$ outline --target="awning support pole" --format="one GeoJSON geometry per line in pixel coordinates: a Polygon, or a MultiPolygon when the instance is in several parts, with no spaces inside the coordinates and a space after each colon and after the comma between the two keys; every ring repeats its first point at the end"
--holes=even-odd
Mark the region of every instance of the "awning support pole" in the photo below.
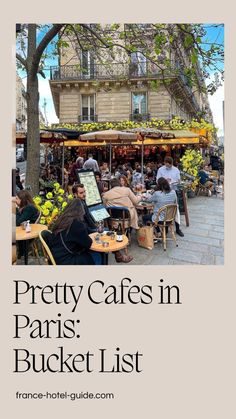
{"type": "Polygon", "coordinates": [[[62,156],[62,186],[64,189],[64,166],[65,150],[65,144],[63,140],[62,156]]]}
{"type": "Polygon", "coordinates": [[[144,146],[143,141],[142,139],[141,154],[141,171],[142,179],[142,183],[144,183],[144,166],[143,168],[144,164],[144,146]]]}
{"type": "Polygon", "coordinates": [[[111,142],[110,140],[109,149],[109,162],[110,172],[111,174],[112,159],[112,147],[111,142]]]}

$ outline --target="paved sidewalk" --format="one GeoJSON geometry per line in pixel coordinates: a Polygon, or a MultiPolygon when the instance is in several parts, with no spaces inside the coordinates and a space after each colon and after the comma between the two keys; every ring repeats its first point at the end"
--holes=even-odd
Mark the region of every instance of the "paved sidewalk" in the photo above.
{"type": "MultiPolygon", "coordinates": [[[[155,246],[153,250],[147,250],[138,246],[134,231],[132,235],[131,245],[129,249],[130,254],[134,257],[133,261],[128,265],[224,265],[224,201],[221,196],[207,197],[203,196],[187,199],[189,214],[190,226],[186,228],[185,221],[185,217],[181,215],[181,228],[185,236],[183,237],[176,236],[178,241],[178,248],[171,239],[167,243],[167,251],[163,250],[162,242],[158,242],[155,246]]],[[[109,255],[109,265],[117,265],[113,255],[109,255]]]]}

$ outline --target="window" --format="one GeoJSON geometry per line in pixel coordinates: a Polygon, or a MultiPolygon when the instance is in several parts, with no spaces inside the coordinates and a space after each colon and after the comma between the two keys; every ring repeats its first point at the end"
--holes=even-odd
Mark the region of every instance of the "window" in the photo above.
{"type": "Polygon", "coordinates": [[[82,54],[81,58],[82,74],[84,78],[94,78],[94,69],[95,71],[94,64],[94,58],[90,51],[83,51],[82,54]]]}
{"type": "Polygon", "coordinates": [[[95,95],[82,95],[82,122],[91,121],[95,121],[95,95]]]}
{"type": "Polygon", "coordinates": [[[145,56],[140,52],[132,52],[131,55],[131,61],[130,68],[131,76],[142,76],[146,75],[147,67],[147,60],[145,56]]]}
{"type": "Polygon", "coordinates": [[[137,115],[143,115],[147,114],[147,96],[146,92],[142,92],[144,93],[132,93],[132,113],[134,116],[137,115]]]}

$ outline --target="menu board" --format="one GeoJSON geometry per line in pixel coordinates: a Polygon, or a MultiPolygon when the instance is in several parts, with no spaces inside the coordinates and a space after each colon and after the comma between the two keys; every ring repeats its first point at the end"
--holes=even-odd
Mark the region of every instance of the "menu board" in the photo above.
{"type": "Polygon", "coordinates": [[[175,191],[178,199],[178,202],[180,214],[186,215],[185,216],[186,226],[189,226],[189,219],[187,203],[186,197],[186,193],[183,188],[179,188],[175,191]]]}
{"type": "Polygon", "coordinates": [[[86,192],[86,203],[88,207],[94,205],[101,203],[102,201],[98,188],[94,173],[93,171],[85,171],[81,170],[80,172],[78,169],[77,174],[80,183],[84,185],[86,192]]]}

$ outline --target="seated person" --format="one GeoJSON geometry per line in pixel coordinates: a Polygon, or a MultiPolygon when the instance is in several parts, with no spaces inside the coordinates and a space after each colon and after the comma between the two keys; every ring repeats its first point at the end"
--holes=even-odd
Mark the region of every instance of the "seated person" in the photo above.
{"type": "Polygon", "coordinates": [[[129,187],[129,185],[127,177],[125,175],[121,175],[119,178],[119,183],[122,188],[122,186],[126,187],[129,187]]]}
{"type": "Polygon", "coordinates": [[[132,179],[132,187],[136,187],[138,184],[142,183],[142,177],[141,168],[139,167],[138,166],[134,172],[133,170],[132,179]]]}
{"type": "Polygon", "coordinates": [[[30,221],[30,223],[35,223],[39,215],[39,212],[34,203],[29,191],[25,190],[20,190],[16,195],[16,199],[15,199],[17,207],[16,212],[16,226],[18,226],[25,221],[30,221]]]}
{"type": "Polygon", "coordinates": [[[212,191],[214,184],[206,170],[204,169],[204,165],[201,165],[201,167],[198,173],[198,175],[200,179],[200,184],[203,185],[211,191],[212,191]]]}
{"type": "MultiPolygon", "coordinates": [[[[169,183],[165,178],[161,177],[160,177],[157,182],[157,191],[156,191],[152,194],[147,195],[146,198],[144,198],[146,202],[154,203],[154,209],[153,214],[145,214],[143,217],[143,223],[146,225],[149,221],[153,222],[156,221],[157,214],[159,209],[165,205],[172,204],[177,204],[177,199],[176,192],[172,189],[171,188],[169,183]]],[[[161,213],[157,222],[162,223],[164,218],[164,214],[162,213],[161,213]]]]}
{"type": "Polygon", "coordinates": [[[141,200],[142,198],[141,196],[137,196],[133,193],[129,187],[124,186],[120,186],[119,179],[115,178],[111,180],[111,189],[103,194],[103,201],[105,205],[116,206],[120,206],[127,207],[129,211],[131,220],[131,227],[138,230],[138,218],[137,211],[135,207],[141,200]]]}
{"type": "Polygon", "coordinates": [[[97,226],[90,213],[86,203],[86,192],[85,188],[83,184],[74,184],[72,188],[72,192],[75,198],[79,198],[80,199],[84,209],[84,222],[86,223],[87,229],[89,234],[94,232],[97,230],[97,226]]]}
{"type": "Polygon", "coordinates": [[[16,168],[15,176],[16,192],[17,192],[24,189],[23,186],[22,181],[21,183],[20,173],[20,169],[18,168],[16,168]]]}
{"type": "MultiPolygon", "coordinates": [[[[173,158],[167,155],[164,159],[164,165],[159,168],[157,172],[156,181],[158,181],[158,179],[162,177],[166,179],[170,185],[171,189],[176,189],[180,181],[180,172],[178,168],[174,166],[173,165],[173,158]]],[[[175,221],[176,230],[176,234],[177,234],[183,238],[184,234],[180,228],[180,218],[179,211],[177,208],[177,217],[178,221],[179,222],[175,221]]]]}
{"type": "Polygon", "coordinates": [[[90,248],[92,244],[92,239],[89,237],[87,227],[84,221],[84,208],[80,199],[74,199],[66,208],[56,221],[52,230],[52,237],[50,237],[48,244],[55,260],[56,264],[61,265],[88,265],[101,264],[101,256],[99,253],[91,251],[90,248]]]}
{"type": "Polygon", "coordinates": [[[151,168],[149,167],[147,167],[146,174],[144,180],[145,185],[146,189],[147,190],[149,190],[153,187],[151,186],[156,186],[156,180],[155,175],[151,168]]]}
{"type": "Polygon", "coordinates": [[[102,177],[100,172],[94,172],[95,177],[98,188],[100,194],[101,196],[104,191],[104,184],[102,180],[102,177]]]}
{"type": "Polygon", "coordinates": [[[109,170],[108,163],[104,162],[103,163],[101,167],[100,166],[101,174],[101,179],[104,180],[109,180],[111,178],[111,174],[109,170]]]}
{"type": "Polygon", "coordinates": [[[16,210],[15,203],[16,202],[12,201],[12,264],[16,264],[15,263],[17,259],[16,248],[16,233],[15,229],[16,223],[16,210]]]}
{"type": "MultiPolygon", "coordinates": [[[[16,226],[20,226],[23,222],[25,222],[29,220],[31,224],[35,223],[39,216],[39,212],[35,205],[31,196],[28,190],[21,190],[16,193],[16,195],[15,202],[17,206],[16,211],[16,226]]],[[[17,243],[18,251],[18,257],[22,257],[24,253],[24,247],[22,241],[18,241],[17,243]]],[[[30,243],[32,242],[30,239],[30,243]]]]}

